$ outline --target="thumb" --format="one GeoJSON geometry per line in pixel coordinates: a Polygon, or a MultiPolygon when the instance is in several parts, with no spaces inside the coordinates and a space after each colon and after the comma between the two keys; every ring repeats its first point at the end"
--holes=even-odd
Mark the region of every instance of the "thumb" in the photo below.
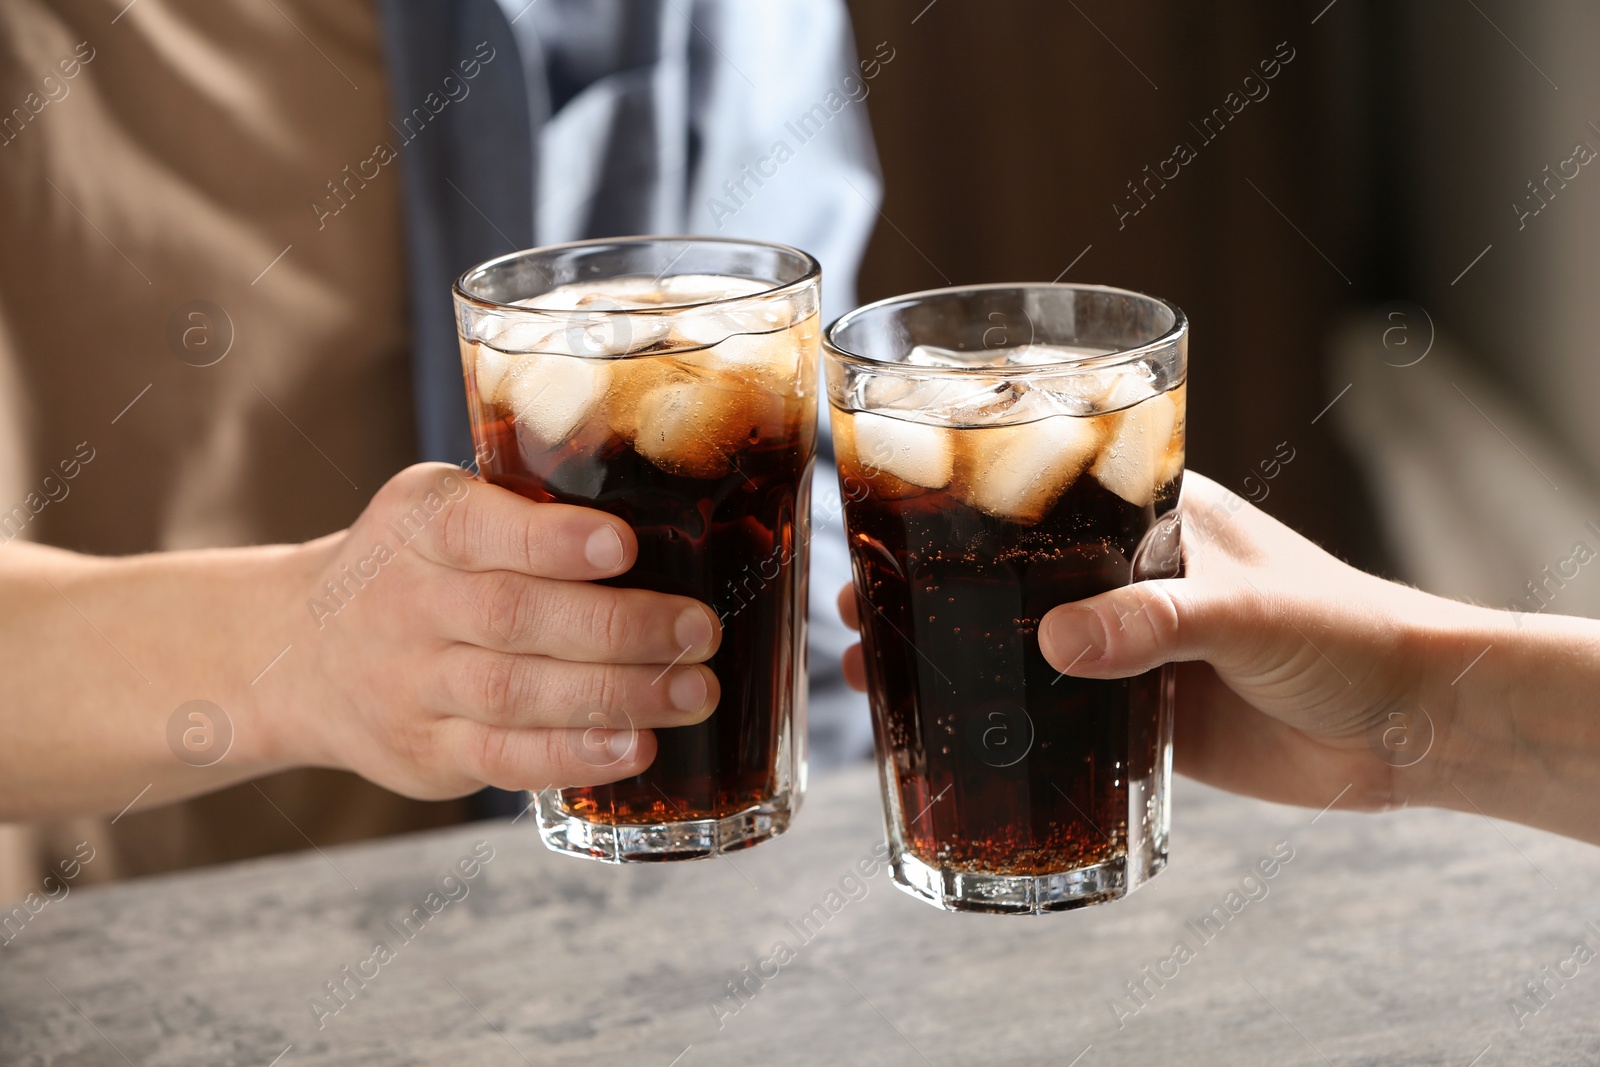
{"type": "Polygon", "coordinates": [[[1143,581],[1049,611],[1039,623],[1040,649],[1050,665],[1065,674],[1093,678],[1119,678],[1133,676],[1170,661],[1207,660],[1220,667],[1239,665],[1258,647],[1239,615],[1224,598],[1207,593],[1203,584],[1188,578],[1143,581]]]}

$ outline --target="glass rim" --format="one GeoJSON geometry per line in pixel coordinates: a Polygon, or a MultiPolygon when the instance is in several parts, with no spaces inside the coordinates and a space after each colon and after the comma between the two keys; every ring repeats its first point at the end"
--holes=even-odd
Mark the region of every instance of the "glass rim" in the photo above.
{"type": "MultiPolygon", "coordinates": [[[[588,320],[606,316],[655,315],[743,302],[784,297],[820,280],[821,266],[817,259],[801,249],[781,243],[752,239],[703,235],[641,235],[590,239],[539,246],[506,253],[474,265],[458,276],[452,286],[452,294],[457,300],[482,310],[533,313],[549,316],[579,316],[588,320]],[[762,290],[702,301],[639,308],[587,309],[548,309],[526,304],[497,301],[473,293],[466,288],[469,279],[520,258],[538,254],[607,246],[635,246],[673,242],[685,244],[716,244],[778,251],[796,255],[805,271],[794,281],[773,284],[762,290]]],[[[662,272],[657,279],[669,276],[662,272]]],[[[631,275],[614,275],[619,278],[631,275]]]]}
{"type": "Polygon", "coordinates": [[[1134,290],[1100,284],[1047,282],[1003,282],[941,287],[888,297],[858,307],[837,318],[822,332],[822,348],[827,355],[841,363],[882,373],[920,377],[973,377],[994,378],[997,371],[1008,370],[1029,376],[1052,375],[1113,367],[1133,362],[1178,343],[1188,332],[1187,317],[1178,306],[1162,298],[1134,290]],[[900,360],[879,359],[846,349],[836,342],[835,335],[861,317],[892,306],[961,293],[1007,290],[1045,290],[1049,289],[1109,293],[1145,301],[1165,308],[1174,316],[1171,327],[1151,341],[1095,356],[1086,356],[1060,362],[1018,365],[1011,369],[991,366],[955,367],[912,365],[900,360]]]}

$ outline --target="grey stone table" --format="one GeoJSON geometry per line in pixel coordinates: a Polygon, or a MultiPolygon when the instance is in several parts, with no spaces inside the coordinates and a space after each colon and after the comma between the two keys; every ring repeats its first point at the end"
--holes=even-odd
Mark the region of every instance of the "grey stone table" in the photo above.
{"type": "Polygon", "coordinates": [[[885,874],[858,883],[855,866],[881,840],[875,778],[867,768],[818,780],[792,833],[730,860],[617,868],[546,854],[525,818],[72,893],[47,907],[0,951],[0,1063],[72,1065],[453,1065],[974,1064],[1571,1065],[1600,1063],[1599,850],[1476,815],[1413,810],[1380,817],[1269,806],[1178,782],[1171,867],[1127,901],[1039,918],[943,914],[895,890],[885,874]]]}

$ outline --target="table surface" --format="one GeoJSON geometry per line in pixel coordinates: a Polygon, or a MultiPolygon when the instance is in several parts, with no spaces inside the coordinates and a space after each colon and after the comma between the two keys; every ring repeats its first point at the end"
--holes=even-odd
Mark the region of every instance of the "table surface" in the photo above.
{"type": "Polygon", "coordinates": [[[113,1065],[614,1064],[684,1067],[718,1064],[1230,1064],[1578,1065],[1600,1060],[1600,958],[1599,849],[1474,815],[1416,810],[1381,816],[1273,807],[1178,780],[1170,868],[1126,901],[1048,916],[946,915],[896,890],[885,873],[859,884],[851,872],[882,838],[875,776],[865,767],[819,779],[789,835],[732,858],[614,868],[546,853],[528,821],[488,823],[71,893],[43,908],[0,952],[0,1064],[113,1065]],[[473,849],[493,856],[470,881],[441,881],[473,849]],[[339,1000],[326,993],[345,967],[371,977],[339,1000]],[[1270,879],[1245,877],[1275,851],[1290,858],[1270,879]],[[1525,982],[1544,982],[1539,999],[1528,998],[1525,982]]]}

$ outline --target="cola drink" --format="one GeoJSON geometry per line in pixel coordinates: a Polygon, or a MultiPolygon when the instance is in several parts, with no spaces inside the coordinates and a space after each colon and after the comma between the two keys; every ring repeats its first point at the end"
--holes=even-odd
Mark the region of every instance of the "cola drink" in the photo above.
{"type": "MultiPolygon", "coordinates": [[[[596,507],[626,520],[638,538],[637,563],[607,584],[690,596],[709,604],[723,623],[722,645],[708,664],[721,682],[721,702],[706,722],[656,731],[657,755],[645,773],[608,785],[543,791],[537,798],[542,836],[552,849],[614,862],[695,858],[746,847],[782,832],[799,801],[804,779],[805,615],[810,475],[815,453],[817,320],[815,263],[793,250],[782,249],[767,278],[704,273],[648,274],[673,251],[666,241],[594,243],[612,251],[614,275],[566,281],[498,309],[462,332],[464,370],[482,477],[532,499],[596,507]]],[[[690,261],[718,267],[725,242],[701,241],[690,261]]],[[[591,709],[574,709],[573,726],[625,726],[591,709]]]]}
{"type": "Polygon", "coordinates": [[[1179,573],[1174,515],[1182,478],[1186,400],[1181,353],[1156,368],[1147,358],[1118,365],[1116,345],[1033,344],[972,351],[915,346],[895,360],[898,372],[874,374],[870,362],[829,364],[830,397],[895,877],[904,889],[949,909],[1036,912],[1066,909],[1121,896],[1165,865],[1172,684],[1170,667],[1119,681],[1064,676],[1045,661],[1037,643],[1040,618],[1051,609],[1143,578],[1179,573]]]}

